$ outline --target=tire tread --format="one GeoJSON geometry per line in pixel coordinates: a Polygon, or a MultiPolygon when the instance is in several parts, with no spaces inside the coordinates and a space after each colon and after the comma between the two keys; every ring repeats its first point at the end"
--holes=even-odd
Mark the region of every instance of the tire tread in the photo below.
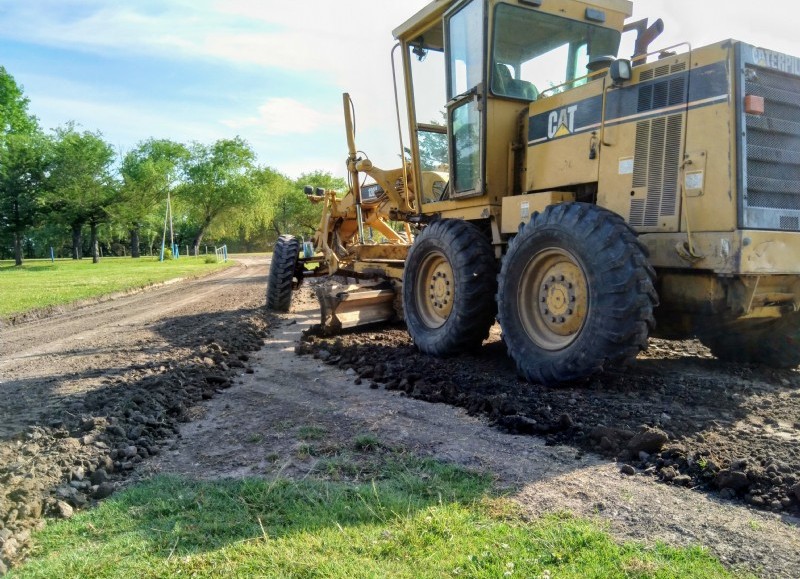
{"type": "Polygon", "coordinates": [[[290,307],[295,275],[299,259],[300,243],[293,235],[281,235],[275,244],[271,262],[266,293],[266,304],[268,310],[283,312],[288,312],[290,307]]]}
{"type": "Polygon", "coordinates": [[[655,272],[648,262],[646,249],[637,238],[635,231],[618,215],[594,205],[582,203],[565,203],[546,208],[541,214],[535,214],[510,243],[498,277],[498,319],[502,328],[510,357],[515,361],[519,373],[529,381],[548,385],[583,378],[600,371],[610,364],[626,363],[647,347],[649,333],[655,326],[653,311],[658,304],[658,296],[655,287],[655,272]],[[556,354],[541,350],[530,339],[514,317],[509,300],[516,299],[517,280],[509,279],[512,262],[525,252],[523,245],[543,230],[553,231],[574,245],[571,249],[590,264],[589,279],[599,279],[603,286],[592,291],[593,301],[583,330],[586,334],[556,354]]]}

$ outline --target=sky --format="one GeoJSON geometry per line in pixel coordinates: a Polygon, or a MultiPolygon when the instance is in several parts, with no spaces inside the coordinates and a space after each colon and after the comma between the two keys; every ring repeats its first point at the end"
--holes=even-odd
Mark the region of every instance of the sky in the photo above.
{"type": "MultiPolygon", "coordinates": [[[[392,168],[399,157],[390,55],[394,43],[390,31],[427,4],[427,0],[315,0],[295,1],[259,0],[0,0],[0,63],[21,84],[42,127],[48,130],[74,120],[83,130],[98,131],[123,154],[148,137],[207,143],[240,135],[255,149],[260,162],[294,178],[307,171],[324,170],[342,176],[347,152],[343,122],[341,92],[351,92],[356,108],[358,148],[366,151],[377,166],[392,168]]],[[[800,57],[800,40],[796,31],[796,2],[783,0],[634,0],[634,19],[662,17],[667,31],[652,47],[656,48],[686,41],[696,47],[731,37],[800,57]]]]}

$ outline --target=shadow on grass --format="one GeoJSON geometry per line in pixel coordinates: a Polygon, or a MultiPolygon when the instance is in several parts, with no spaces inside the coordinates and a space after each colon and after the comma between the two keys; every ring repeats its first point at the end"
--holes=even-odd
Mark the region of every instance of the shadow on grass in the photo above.
{"type": "Polygon", "coordinates": [[[302,481],[252,479],[213,481],[198,481],[175,477],[157,477],[119,493],[92,510],[49,526],[37,537],[38,553],[22,570],[21,576],[103,576],[110,570],[104,567],[116,559],[113,575],[140,576],[149,567],[168,573],[168,561],[211,553],[227,547],[292,538],[305,533],[318,533],[332,529],[343,534],[348,527],[382,525],[397,519],[409,517],[436,505],[473,503],[487,492],[491,484],[490,478],[426,460],[397,456],[397,460],[389,459],[380,478],[369,484],[355,485],[308,480],[302,481]]]}
{"type": "Polygon", "coordinates": [[[30,265],[26,263],[22,266],[17,266],[12,263],[10,264],[4,264],[0,265],[0,272],[5,271],[9,271],[13,270],[18,271],[34,272],[45,271],[54,271],[58,269],[56,265],[52,264],[44,265],[30,265]]]}

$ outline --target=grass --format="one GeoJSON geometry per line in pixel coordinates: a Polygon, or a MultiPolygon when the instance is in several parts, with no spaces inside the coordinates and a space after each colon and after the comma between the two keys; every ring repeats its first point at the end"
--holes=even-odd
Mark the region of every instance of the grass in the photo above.
{"type": "Polygon", "coordinates": [[[11,573],[12,577],[353,577],[498,577],[730,577],[721,566],[701,548],[675,549],[660,545],[618,544],[594,524],[564,514],[530,522],[524,519],[510,500],[489,497],[490,479],[424,459],[396,458],[388,460],[379,479],[360,485],[311,480],[253,480],[206,482],[160,477],[131,488],[102,503],[98,508],[50,525],[36,535],[35,552],[25,565],[11,573]]]}
{"type": "Polygon", "coordinates": [[[380,448],[381,444],[378,438],[371,434],[361,434],[356,437],[354,441],[354,447],[358,450],[364,452],[369,452],[380,448]]]}
{"type": "Polygon", "coordinates": [[[298,433],[298,437],[304,440],[319,440],[323,438],[326,433],[325,429],[321,427],[311,425],[313,426],[303,426],[299,428],[298,433]]]}
{"type": "Polygon", "coordinates": [[[10,261],[0,261],[0,294],[3,298],[0,302],[0,318],[8,317],[38,309],[68,304],[80,300],[97,297],[120,291],[143,287],[172,279],[195,276],[225,267],[231,263],[205,263],[205,255],[197,258],[188,257],[162,262],[153,257],[131,258],[104,258],[97,264],[92,264],[91,259],[75,260],[28,260],[20,267],[16,267],[10,261]]]}

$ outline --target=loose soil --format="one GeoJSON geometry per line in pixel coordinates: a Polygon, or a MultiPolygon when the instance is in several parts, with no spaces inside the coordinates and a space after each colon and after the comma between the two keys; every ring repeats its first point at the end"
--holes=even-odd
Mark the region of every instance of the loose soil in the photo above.
{"type": "Polygon", "coordinates": [[[290,315],[266,314],[263,309],[266,269],[263,259],[203,278],[0,330],[0,573],[30,552],[30,530],[42,525],[45,516],[64,517],[138,479],[156,473],[178,473],[205,478],[252,476],[320,477],[344,480],[368,480],[380,466],[380,452],[362,453],[365,442],[389,451],[415,452],[495,474],[498,491],[514,495],[533,515],[560,509],[600,520],[619,538],[706,545],[732,569],[745,569],[764,576],[792,577],[800,566],[800,535],[797,518],[800,501],[800,398],[797,373],[721,364],[696,342],[657,342],[629,369],[607,373],[585,383],[546,389],[517,380],[496,329],[478,353],[440,361],[417,354],[402,327],[378,327],[326,339],[300,333],[317,320],[316,306],[308,285],[295,294],[290,315]]]}

